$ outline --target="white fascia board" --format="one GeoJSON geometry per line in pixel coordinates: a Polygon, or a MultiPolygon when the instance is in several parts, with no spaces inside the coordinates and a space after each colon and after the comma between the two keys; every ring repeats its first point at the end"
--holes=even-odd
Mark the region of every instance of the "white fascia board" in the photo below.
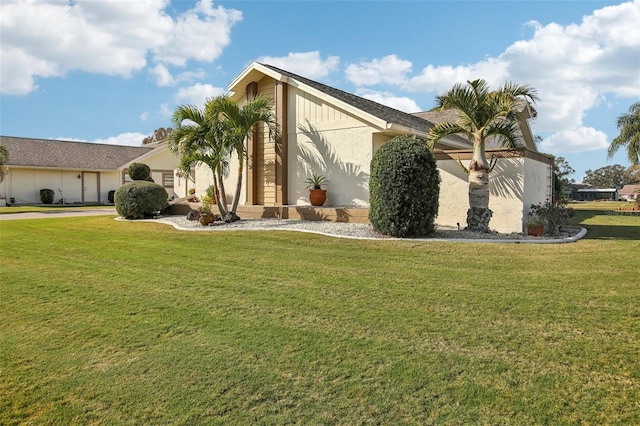
{"type": "Polygon", "coordinates": [[[144,162],[143,160],[153,157],[159,154],[168,149],[169,148],[165,145],[161,146],[159,146],[148,152],[124,164],[116,169],[120,171],[126,169],[130,164],[140,162],[144,162]]]}

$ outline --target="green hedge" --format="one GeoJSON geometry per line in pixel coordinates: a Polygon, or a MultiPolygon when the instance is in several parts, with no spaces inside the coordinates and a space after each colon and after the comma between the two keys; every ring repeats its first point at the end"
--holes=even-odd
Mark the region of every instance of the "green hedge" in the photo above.
{"type": "Polygon", "coordinates": [[[54,200],[54,191],[51,189],[41,189],[39,192],[40,199],[43,204],[52,204],[54,200]]]}
{"type": "Polygon", "coordinates": [[[423,142],[407,136],[401,136],[393,139],[384,145],[375,153],[371,163],[369,219],[374,229],[382,234],[400,237],[417,237],[431,235],[435,229],[434,223],[438,212],[440,178],[433,155],[423,142]]]}
{"type": "Polygon", "coordinates": [[[143,181],[148,180],[151,176],[151,171],[149,166],[143,163],[131,163],[128,168],[128,173],[130,177],[133,181],[143,181]]]}
{"type": "Polygon", "coordinates": [[[168,195],[165,189],[160,185],[145,181],[133,181],[123,185],[116,190],[114,198],[116,210],[120,216],[129,219],[139,219],[151,216],[166,208],[168,195]]]}

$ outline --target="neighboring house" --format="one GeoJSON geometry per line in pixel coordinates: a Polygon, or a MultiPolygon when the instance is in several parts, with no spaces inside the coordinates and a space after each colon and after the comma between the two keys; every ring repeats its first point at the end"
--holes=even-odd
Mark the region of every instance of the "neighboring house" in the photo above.
{"type": "Polygon", "coordinates": [[[618,192],[619,199],[626,201],[640,201],[640,185],[624,185],[618,192]]]}
{"type": "MultiPolygon", "coordinates": [[[[443,113],[427,113],[408,114],[272,66],[253,62],[229,86],[230,95],[241,104],[259,93],[272,99],[281,134],[277,140],[270,140],[264,129],[256,131],[248,144],[248,158],[240,204],[272,206],[309,205],[305,179],[313,173],[325,175],[329,181],[327,206],[353,206],[368,207],[370,162],[377,149],[396,135],[426,136],[436,120],[443,119],[443,113]]],[[[524,232],[529,206],[552,198],[552,158],[537,152],[529,126],[526,119],[519,122],[525,143],[520,149],[510,150],[495,148],[487,150],[488,157],[498,158],[490,177],[491,200],[490,207],[494,213],[490,226],[500,232],[524,232]]],[[[441,177],[440,209],[436,222],[441,225],[465,226],[468,203],[467,176],[457,161],[467,164],[471,157],[471,143],[460,137],[449,137],[441,142],[434,151],[441,177]]],[[[206,166],[196,169],[196,194],[203,193],[212,177],[206,166]]],[[[232,172],[225,184],[225,188],[235,188],[235,176],[232,172]]],[[[188,182],[182,181],[176,191],[185,194],[188,182]]],[[[523,103],[523,113],[529,109],[523,103]]]]}
{"type": "Polygon", "coordinates": [[[618,192],[617,188],[583,188],[577,190],[574,194],[573,200],[578,201],[614,201],[618,200],[618,192]]]}
{"type": "Polygon", "coordinates": [[[108,203],[108,192],[116,189],[129,179],[126,172],[128,165],[134,162],[146,163],[151,169],[154,181],[164,186],[170,197],[174,196],[174,176],[178,163],[177,157],[171,154],[163,143],[150,144],[137,147],[80,142],[0,136],[0,143],[7,147],[8,155],[7,172],[4,181],[0,183],[0,197],[5,197],[9,204],[27,204],[40,203],[39,192],[45,188],[52,189],[55,193],[54,202],[59,203],[63,197],[65,204],[76,203],[108,203]]]}

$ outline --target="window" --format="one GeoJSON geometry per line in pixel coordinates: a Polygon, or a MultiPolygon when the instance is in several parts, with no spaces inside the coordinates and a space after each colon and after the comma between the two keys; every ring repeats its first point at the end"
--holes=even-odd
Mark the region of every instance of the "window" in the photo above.
{"type": "Polygon", "coordinates": [[[174,187],[174,176],[172,172],[171,173],[163,172],[162,177],[162,185],[165,187],[174,187]]]}

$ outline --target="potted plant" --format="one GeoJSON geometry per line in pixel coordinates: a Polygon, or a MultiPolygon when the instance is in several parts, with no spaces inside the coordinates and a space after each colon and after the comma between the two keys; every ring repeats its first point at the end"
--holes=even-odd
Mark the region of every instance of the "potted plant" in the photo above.
{"type": "Polygon", "coordinates": [[[326,185],[327,180],[325,176],[313,174],[312,176],[306,179],[305,183],[307,183],[307,189],[309,189],[309,199],[312,206],[321,206],[325,203],[326,199],[326,190],[322,189],[322,185],[326,185]]]}
{"type": "Polygon", "coordinates": [[[206,226],[215,222],[215,216],[211,210],[212,202],[212,198],[205,194],[202,198],[202,206],[200,212],[201,212],[200,216],[199,221],[201,225],[206,226]]]}
{"type": "Polygon", "coordinates": [[[541,223],[537,221],[531,221],[527,223],[527,229],[528,235],[535,236],[541,236],[543,233],[544,229],[544,225],[541,223]]]}

